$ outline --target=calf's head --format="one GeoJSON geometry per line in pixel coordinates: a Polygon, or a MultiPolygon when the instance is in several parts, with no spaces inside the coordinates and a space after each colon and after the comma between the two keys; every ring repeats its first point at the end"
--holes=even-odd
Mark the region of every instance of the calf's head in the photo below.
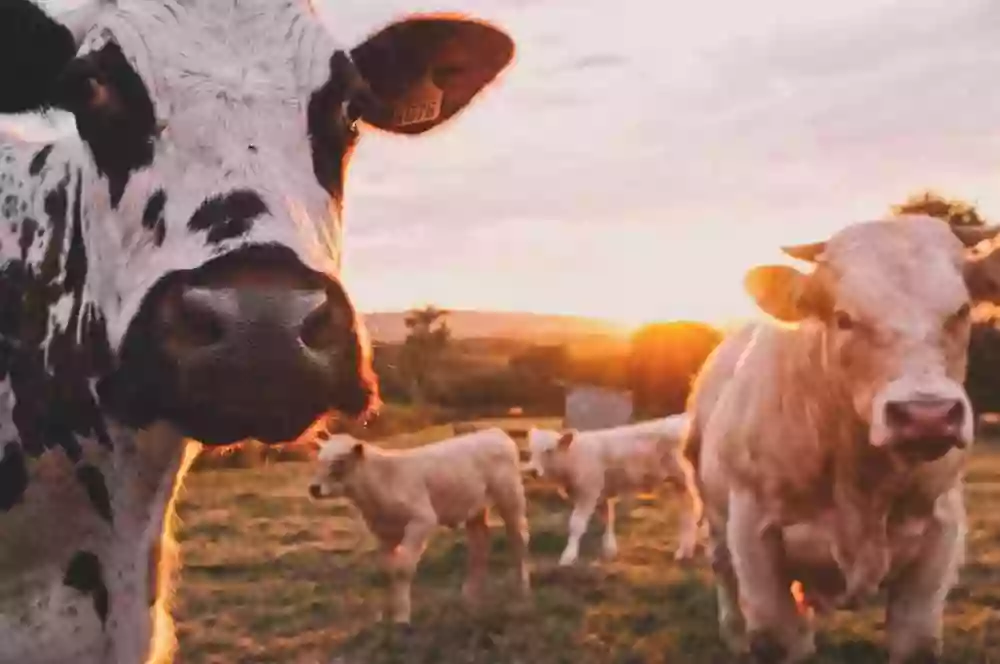
{"type": "MultiPolygon", "coordinates": [[[[105,329],[115,368],[97,385],[102,407],[126,424],[137,427],[164,418],[206,444],[224,444],[251,437],[271,443],[296,438],[318,418],[333,410],[361,416],[378,402],[363,326],[339,280],[345,167],[365,125],[401,135],[421,134],[453,117],[507,66],[513,55],[513,42],[495,27],[455,16],[415,16],[395,22],[354,48],[338,48],[305,0],[96,0],[58,22],[25,0],[12,0],[0,8],[5,53],[15,51],[14,61],[0,65],[0,113],[54,106],[73,113],[81,142],[56,148],[77,166],[58,186],[68,189],[84,251],[80,293],[105,329]]],[[[54,158],[39,152],[40,177],[59,180],[64,174],[44,172],[54,158]]]]}
{"type": "Polygon", "coordinates": [[[787,255],[814,263],[815,269],[808,275],[788,266],[759,266],[747,273],[745,285],[762,310],[778,319],[817,327],[823,339],[822,357],[817,359],[817,380],[830,381],[831,389],[844,391],[861,421],[869,426],[870,443],[916,461],[936,460],[954,447],[965,447],[973,441],[973,413],[963,385],[966,374],[971,306],[974,300],[996,300],[1000,292],[993,278],[997,268],[993,254],[975,255],[964,249],[997,234],[997,229],[952,230],[944,221],[919,215],[850,225],[825,242],[785,248],[787,255]]]}
{"type": "Polygon", "coordinates": [[[317,458],[318,468],[309,485],[308,492],[311,497],[318,500],[341,497],[347,494],[347,485],[353,472],[364,459],[366,452],[365,444],[345,434],[331,436],[321,444],[317,458]]]}
{"type": "Polygon", "coordinates": [[[551,476],[560,476],[562,467],[566,462],[565,452],[571,447],[577,432],[571,430],[563,432],[534,428],[528,430],[527,439],[529,454],[529,460],[525,470],[530,477],[542,477],[547,474],[551,476]]]}

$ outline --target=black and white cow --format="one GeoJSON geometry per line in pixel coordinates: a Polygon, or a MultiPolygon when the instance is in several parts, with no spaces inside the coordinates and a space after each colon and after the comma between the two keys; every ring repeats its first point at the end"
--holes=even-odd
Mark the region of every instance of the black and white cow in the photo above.
{"type": "Polygon", "coordinates": [[[414,16],[392,24],[351,50],[339,50],[306,0],[95,0],[56,21],[27,0],[1,0],[0,5],[0,113],[59,107],[74,114],[78,135],[43,146],[0,135],[0,664],[170,662],[174,648],[173,629],[164,605],[171,559],[169,529],[176,487],[191,458],[191,438],[211,446],[252,438],[272,443],[298,438],[332,412],[363,418],[379,400],[362,325],[338,280],[344,171],[363,124],[399,134],[419,134],[444,122],[461,110],[511,62],[514,45],[495,27],[456,16],[414,16]]]}

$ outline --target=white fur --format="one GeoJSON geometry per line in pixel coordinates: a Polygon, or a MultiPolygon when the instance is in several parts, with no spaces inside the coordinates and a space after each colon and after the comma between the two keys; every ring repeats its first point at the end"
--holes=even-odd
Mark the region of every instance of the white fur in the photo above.
{"type": "MultiPolygon", "coordinates": [[[[527,470],[552,478],[568,495],[574,506],[569,525],[569,538],[559,564],[568,565],[575,563],[579,554],[579,543],[594,512],[598,512],[605,525],[602,543],[604,556],[610,558],[617,554],[617,542],[614,530],[615,502],[620,496],[654,490],[669,481],[683,487],[686,481],[679,457],[679,443],[687,423],[687,415],[680,414],[634,424],[594,431],[572,432],[572,441],[565,448],[558,442],[568,433],[532,428],[527,436],[530,455],[527,470]]],[[[693,509],[686,509],[680,528],[680,544],[675,556],[678,560],[694,556],[698,540],[697,521],[693,509]]]]}
{"type": "Polygon", "coordinates": [[[477,602],[487,569],[489,548],[488,509],[496,508],[505,525],[522,593],[530,591],[530,574],[527,552],[529,535],[517,444],[500,428],[491,428],[406,450],[391,451],[358,441],[347,435],[334,436],[324,443],[318,456],[318,468],[311,482],[311,490],[327,497],[347,496],[360,511],[369,529],[378,539],[384,563],[390,575],[390,611],[394,622],[409,622],[411,615],[410,587],[419,560],[434,529],[439,526],[456,527],[464,524],[468,535],[469,571],[462,591],[468,601],[477,602]]]}

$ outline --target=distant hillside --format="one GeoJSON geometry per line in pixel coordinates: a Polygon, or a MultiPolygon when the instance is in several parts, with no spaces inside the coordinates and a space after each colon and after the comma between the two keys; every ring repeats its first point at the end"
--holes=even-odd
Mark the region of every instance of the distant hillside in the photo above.
{"type": "MultiPolygon", "coordinates": [[[[509,338],[554,343],[598,337],[620,337],[624,334],[622,329],[604,321],[570,316],[548,315],[516,312],[464,311],[465,310],[450,311],[447,320],[454,337],[460,339],[483,338],[509,338]]],[[[373,312],[363,315],[372,341],[386,343],[399,343],[406,337],[405,312],[373,312]]]]}

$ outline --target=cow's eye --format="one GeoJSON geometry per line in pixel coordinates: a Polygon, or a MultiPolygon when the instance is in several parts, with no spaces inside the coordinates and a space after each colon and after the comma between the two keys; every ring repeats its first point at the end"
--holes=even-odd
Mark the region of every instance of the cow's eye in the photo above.
{"type": "Polygon", "coordinates": [[[854,329],[855,325],[854,319],[847,313],[841,310],[835,311],[833,316],[836,327],[841,330],[846,331],[854,329]]]}
{"type": "Polygon", "coordinates": [[[965,303],[949,317],[948,322],[951,325],[956,325],[964,322],[968,320],[971,314],[971,307],[969,303],[965,303]]]}
{"type": "Polygon", "coordinates": [[[356,99],[349,99],[342,102],[342,113],[346,123],[350,130],[355,133],[359,130],[357,124],[361,117],[363,112],[361,104],[356,99]]]}

